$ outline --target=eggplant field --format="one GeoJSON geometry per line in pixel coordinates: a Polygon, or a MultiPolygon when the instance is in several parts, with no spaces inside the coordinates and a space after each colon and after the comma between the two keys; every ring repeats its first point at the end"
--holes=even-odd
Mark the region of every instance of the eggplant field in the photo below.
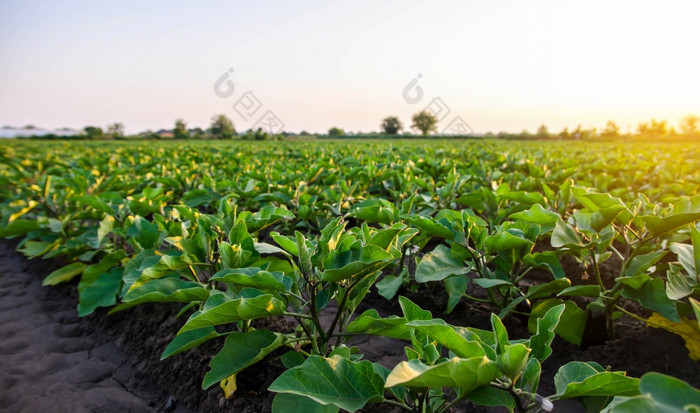
{"type": "Polygon", "coordinates": [[[78,291],[71,299],[78,315],[102,323],[122,321],[141,341],[144,370],[158,371],[164,387],[173,386],[182,405],[195,411],[350,412],[636,412],[700,412],[700,143],[471,140],[128,141],[88,142],[13,140],[0,141],[0,237],[29,260],[50,263],[50,269],[37,274],[46,290],[78,291]]]}

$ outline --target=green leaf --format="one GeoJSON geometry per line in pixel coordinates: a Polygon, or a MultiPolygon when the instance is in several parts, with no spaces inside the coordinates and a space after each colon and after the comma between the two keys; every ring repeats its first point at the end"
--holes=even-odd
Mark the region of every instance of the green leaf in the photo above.
{"type": "Polygon", "coordinates": [[[529,288],[526,297],[531,300],[548,297],[553,294],[557,294],[571,286],[571,281],[567,278],[563,278],[561,279],[557,279],[543,284],[535,285],[529,288]]]}
{"type": "Polygon", "coordinates": [[[558,297],[565,296],[576,296],[595,297],[599,297],[601,293],[601,287],[597,285],[578,285],[567,288],[563,290],[557,294],[558,297]]]}
{"type": "Polygon", "coordinates": [[[642,394],[648,395],[658,404],[667,407],[682,409],[689,405],[700,405],[700,391],[694,388],[687,383],[674,377],[654,372],[644,374],[639,383],[639,389],[642,394]]]}
{"type": "Polygon", "coordinates": [[[490,316],[490,320],[495,340],[495,344],[496,354],[499,355],[503,354],[505,350],[505,346],[508,345],[508,335],[507,330],[501,320],[498,316],[492,313],[490,316]]]}
{"type": "Polygon", "coordinates": [[[516,404],[514,399],[509,393],[504,390],[487,385],[480,387],[469,393],[466,397],[466,399],[480,406],[497,407],[505,407],[509,412],[513,412],[516,407],[516,404]]]}
{"type": "Polygon", "coordinates": [[[532,349],[531,357],[536,359],[540,362],[544,362],[552,353],[551,344],[555,336],[554,332],[559,324],[561,317],[566,307],[563,303],[550,308],[542,317],[537,319],[536,333],[530,337],[529,344],[532,349]]]}
{"type": "Polygon", "coordinates": [[[367,402],[381,402],[384,391],[384,379],[375,371],[371,362],[367,361],[354,362],[337,355],[329,358],[312,355],[303,364],[286,371],[270,385],[269,390],[274,392],[292,394],[307,397],[322,405],[332,404],[339,408],[354,412],[364,407],[367,402]]]}
{"type": "Polygon", "coordinates": [[[407,321],[405,317],[391,316],[387,318],[381,318],[376,310],[370,309],[363,313],[350,323],[348,325],[345,330],[345,333],[378,335],[388,337],[406,340],[411,340],[410,330],[405,326],[407,321]]]}
{"type": "Polygon", "coordinates": [[[529,331],[534,334],[537,330],[537,319],[545,317],[545,314],[552,308],[561,304],[565,305],[564,312],[561,314],[559,322],[554,331],[554,333],[571,343],[576,345],[580,345],[587,320],[587,314],[574,303],[570,301],[564,301],[560,299],[548,299],[537,302],[532,308],[528,324],[529,331]]]}
{"type": "Polygon", "coordinates": [[[178,335],[188,331],[208,326],[212,326],[282,314],[286,308],[285,303],[269,294],[265,294],[250,298],[243,297],[231,300],[221,298],[216,296],[221,294],[217,294],[209,298],[205,304],[205,308],[203,312],[193,314],[183,327],[179,330],[178,335]]]}
{"type": "Polygon", "coordinates": [[[378,294],[385,298],[385,299],[390,300],[394,297],[403,283],[404,282],[404,278],[400,276],[386,276],[375,285],[378,291],[378,294]]]}
{"type": "Polygon", "coordinates": [[[537,358],[534,358],[531,352],[531,356],[528,361],[522,375],[516,383],[515,386],[527,392],[536,393],[539,385],[542,368],[540,363],[537,358]]]}
{"type": "Polygon", "coordinates": [[[668,319],[677,322],[681,321],[677,310],[675,301],[671,300],[666,294],[666,289],[662,279],[655,278],[646,282],[638,289],[634,289],[626,285],[623,286],[622,295],[626,298],[637,301],[646,308],[656,311],[668,319]]]}
{"type": "Polygon", "coordinates": [[[468,340],[459,332],[457,328],[447,324],[444,320],[438,319],[433,319],[429,320],[415,320],[409,322],[405,325],[431,337],[439,343],[447,348],[459,357],[468,358],[485,355],[484,348],[476,341],[472,341],[468,340]]]}
{"type": "Polygon", "coordinates": [[[282,393],[277,393],[274,398],[271,409],[272,413],[336,413],[339,411],[338,407],[331,405],[323,405],[316,402],[310,398],[294,394],[282,393]]]}
{"type": "Polygon", "coordinates": [[[451,240],[455,238],[455,234],[451,229],[434,219],[417,215],[405,215],[401,217],[420,230],[422,234],[428,234],[432,236],[436,236],[447,240],[451,240]]]}
{"type": "Polygon", "coordinates": [[[337,282],[345,279],[366,276],[379,270],[394,259],[393,255],[376,246],[370,245],[365,245],[364,247],[354,248],[344,251],[337,251],[329,254],[324,263],[324,270],[321,277],[323,281],[337,282]]]}
{"type": "Polygon", "coordinates": [[[505,345],[503,353],[498,355],[496,361],[499,368],[504,375],[514,382],[520,377],[528,361],[528,356],[532,350],[525,344],[519,343],[517,344],[509,345],[505,345]]]}
{"type": "Polygon", "coordinates": [[[559,219],[555,225],[555,227],[551,236],[551,245],[556,248],[567,247],[581,247],[582,243],[581,239],[576,230],[570,225],[559,219]]]}
{"type": "Polygon", "coordinates": [[[556,253],[549,251],[544,252],[540,252],[528,254],[523,257],[523,263],[526,265],[546,269],[553,275],[555,279],[561,279],[566,276],[563,268],[556,253]]]}
{"type": "Polygon", "coordinates": [[[443,245],[438,245],[434,250],[424,256],[418,264],[415,273],[415,278],[416,282],[423,283],[433,281],[439,281],[453,275],[461,275],[470,272],[470,265],[465,265],[463,256],[443,245]]]}
{"type": "Polygon", "coordinates": [[[227,338],[222,349],[218,354],[214,356],[209,364],[210,369],[206,374],[201,388],[205,390],[227,377],[237,373],[257,362],[276,349],[285,344],[285,335],[264,329],[250,331],[246,333],[236,332],[231,333],[227,338]]]}
{"type": "Polygon", "coordinates": [[[127,229],[127,233],[131,238],[135,247],[141,250],[154,249],[160,238],[160,233],[157,224],[152,223],[140,216],[136,216],[133,221],[133,225],[127,229]]]}
{"type": "Polygon", "coordinates": [[[510,281],[494,278],[493,279],[489,278],[477,278],[472,280],[473,282],[483,288],[486,289],[492,288],[504,285],[512,286],[513,285],[510,281]]]}
{"type": "Polygon", "coordinates": [[[522,236],[516,235],[512,232],[508,230],[504,230],[486,237],[485,242],[485,246],[488,252],[492,253],[514,249],[524,248],[528,248],[532,246],[533,242],[525,238],[523,233],[522,236]]]}
{"type": "Polygon", "coordinates": [[[445,313],[450,314],[454,309],[464,295],[466,291],[469,279],[466,276],[454,276],[444,279],[444,283],[445,289],[448,295],[448,301],[445,313]]]}
{"type": "Polygon", "coordinates": [[[110,314],[147,302],[179,302],[186,303],[206,300],[210,293],[208,289],[204,287],[200,283],[181,280],[177,278],[164,278],[150,281],[132,289],[121,299],[122,303],[110,312],[110,314]]]}
{"type": "Polygon", "coordinates": [[[79,262],[75,262],[54,271],[44,278],[42,282],[42,286],[56,285],[60,283],[69,281],[78,275],[82,273],[85,268],[88,266],[79,262]]]}
{"type": "Polygon", "coordinates": [[[78,311],[80,317],[85,316],[93,312],[99,307],[107,307],[115,304],[117,295],[120,289],[123,271],[122,267],[116,267],[105,273],[103,273],[96,277],[83,277],[78,285],[79,297],[78,311]]]}
{"type": "Polygon", "coordinates": [[[16,237],[14,236],[24,235],[29,232],[41,228],[38,222],[33,220],[15,219],[7,225],[0,227],[0,237],[7,238],[16,237]]]}
{"type": "Polygon", "coordinates": [[[168,345],[161,355],[161,360],[188,350],[214,338],[221,336],[222,334],[217,333],[214,327],[206,327],[189,331],[175,337],[168,345]]]}
{"type": "Polygon", "coordinates": [[[255,288],[263,290],[286,291],[286,286],[277,280],[273,274],[255,267],[247,268],[230,268],[219,271],[210,278],[210,281],[220,281],[242,286],[255,288]]]}
{"type": "Polygon", "coordinates": [[[696,221],[700,219],[700,194],[674,204],[669,214],[663,217],[659,217],[654,215],[641,216],[640,219],[651,233],[655,236],[661,235],[675,230],[696,221]]]}
{"type": "Polygon", "coordinates": [[[423,364],[420,360],[405,361],[398,364],[391,372],[386,380],[385,387],[392,387],[398,385],[415,388],[435,388],[444,387],[459,388],[462,393],[468,393],[481,386],[488,384],[500,374],[496,363],[484,356],[462,359],[456,357],[431,366],[423,364]]]}
{"type": "Polygon", "coordinates": [[[403,314],[407,321],[424,320],[432,320],[432,315],[430,311],[421,309],[420,307],[407,298],[399,295],[399,304],[402,310],[403,314]]]}
{"type": "MultiPolygon", "coordinates": [[[[688,274],[694,277],[697,275],[697,269],[695,261],[695,246],[689,245],[688,244],[672,243],[670,246],[671,251],[677,254],[679,261],[685,270],[688,274]]],[[[700,245],[696,248],[700,251],[700,245]]]]}
{"type": "Polygon", "coordinates": [[[667,252],[665,251],[657,251],[645,254],[636,256],[631,261],[625,272],[625,276],[632,277],[637,275],[643,273],[661,259],[667,252]]]}
{"type": "Polygon", "coordinates": [[[103,200],[94,195],[81,195],[73,197],[74,200],[82,204],[90,206],[111,216],[115,215],[115,211],[103,200]]]}
{"type": "Polygon", "coordinates": [[[613,396],[617,395],[626,396],[633,396],[639,394],[639,379],[628,377],[621,372],[609,372],[599,372],[587,377],[581,381],[568,382],[563,392],[557,388],[558,393],[555,397],[559,399],[566,399],[582,397],[599,396],[613,396]]]}
{"type": "Polygon", "coordinates": [[[560,216],[556,213],[548,210],[538,203],[533,205],[529,210],[518,212],[510,215],[510,218],[530,223],[541,225],[545,232],[554,228],[556,222],[560,220],[560,216]]]}
{"type": "Polygon", "coordinates": [[[295,367],[302,364],[306,359],[302,353],[295,351],[288,351],[280,357],[280,360],[287,369],[295,367]]]}
{"type": "Polygon", "coordinates": [[[672,300],[680,300],[692,294],[698,285],[697,279],[693,276],[689,274],[683,274],[676,265],[670,265],[667,271],[666,296],[672,300]]]}

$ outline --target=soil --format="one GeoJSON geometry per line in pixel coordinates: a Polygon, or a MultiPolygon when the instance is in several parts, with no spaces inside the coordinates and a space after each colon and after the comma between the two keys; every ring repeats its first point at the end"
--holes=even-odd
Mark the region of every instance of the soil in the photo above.
{"type": "MultiPolygon", "coordinates": [[[[201,383],[209,362],[223,344],[223,340],[215,339],[197,348],[160,361],[160,355],[185,320],[174,318],[181,306],[164,304],[144,305],[108,316],[104,308],[85,318],[78,318],[76,282],[51,287],[41,287],[41,280],[61,263],[41,261],[28,261],[15,251],[12,243],[0,240],[0,367],[0,411],[15,412],[51,411],[56,412],[190,412],[269,412],[274,395],[265,389],[283,370],[279,357],[284,352],[278,351],[237,375],[238,389],[231,399],[225,399],[218,385],[202,391],[201,383]]],[[[617,321],[617,339],[582,348],[556,338],[553,344],[553,354],[543,365],[543,376],[539,394],[554,394],[553,376],[560,366],[572,360],[595,361],[616,370],[626,370],[629,375],[638,377],[649,371],[657,371],[685,380],[695,387],[700,387],[700,365],[691,360],[681,338],[663,330],[645,327],[641,322],[625,317],[617,321]]],[[[455,325],[490,329],[491,307],[482,303],[462,301],[450,315],[442,315],[448,298],[439,285],[421,287],[418,291],[402,290],[398,292],[436,315],[455,325]]],[[[391,339],[363,337],[349,343],[359,346],[367,358],[390,367],[403,360],[403,343],[391,339]]],[[[373,307],[383,316],[400,313],[398,302],[385,300],[373,290],[357,313],[373,307]]],[[[511,338],[529,337],[526,322],[514,317],[503,320],[511,338]]],[[[290,331],[294,326],[287,320],[278,318],[256,327],[271,327],[279,331],[290,331]]],[[[454,411],[485,412],[505,411],[474,406],[465,402],[455,407],[454,411]]],[[[575,412],[583,411],[576,402],[557,404],[557,411],[575,412]]],[[[394,412],[391,408],[367,405],[364,412],[394,412]]],[[[639,306],[627,305],[630,310],[643,314],[639,306]]]]}

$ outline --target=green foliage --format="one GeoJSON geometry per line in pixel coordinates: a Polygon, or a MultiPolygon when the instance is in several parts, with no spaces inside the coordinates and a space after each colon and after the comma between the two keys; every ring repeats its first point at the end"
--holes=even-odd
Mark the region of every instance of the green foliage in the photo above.
{"type": "Polygon", "coordinates": [[[432,132],[436,132],[438,120],[436,116],[429,112],[425,111],[422,111],[417,113],[412,116],[412,123],[411,127],[419,131],[424,135],[428,135],[432,132]]]}
{"type": "MultiPolygon", "coordinates": [[[[681,335],[695,349],[697,336],[700,198],[693,195],[700,175],[696,163],[681,161],[698,157],[697,146],[674,147],[609,145],[604,152],[576,144],[475,142],[329,142],[281,142],[273,146],[244,142],[187,142],[148,144],[118,142],[74,144],[18,142],[0,144],[0,236],[17,239],[19,251],[30,257],[63,259],[64,265],[45,277],[44,285],[75,281],[79,294],[78,314],[86,315],[103,306],[119,312],[144,303],[180,303],[183,328],[161,355],[168,358],[211,341],[220,346],[204,378],[204,388],[223,381],[230,390],[238,373],[272,354],[280,354],[287,369],[270,388],[277,393],[272,410],[281,411],[292,403],[297,410],[327,412],[358,409],[369,403],[388,403],[406,410],[445,412],[460,400],[522,412],[548,407],[549,399],[537,393],[543,364],[551,354],[554,335],[577,344],[583,342],[586,323],[601,313],[610,334],[620,311],[681,335]],[[405,290],[427,292],[437,285],[448,293],[446,312],[459,311],[460,300],[477,300],[494,312],[490,331],[451,325],[401,296],[405,290]],[[406,359],[390,370],[364,359],[360,349],[346,347],[352,336],[380,336],[404,341],[406,359]],[[385,315],[372,308],[354,316],[373,287],[389,300],[397,295],[401,314],[385,315]],[[515,315],[529,319],[530,338],[510,340],[502,319],[515,315]],[[296,323],[294,332],[278,331],[265,319],[282,316],[296,323]],[[620,304],[631,299],[655,313],[648,321],[620,304]],[[585,274],[578,278],[562,262],[576,263],[585,274]],[[320,312],[330,314],[331,323],[320,323],[320,312]],[[616,273],[603,272],[610,262],[616,273]]],[[[697,390],[675,379],[650,375],[638,380],[591,363],[575,362],[561,367],[552,399],[576,398],[606,411],[656,410],[681,411],[697,399],[697,390]]]]}
{"type": "Polygon", "coordinates": [[[403,125],[397,116],[390,116],[385,118],[380,126],[383,132],[389,135],[395,135],[403,129],[403,125]]]}

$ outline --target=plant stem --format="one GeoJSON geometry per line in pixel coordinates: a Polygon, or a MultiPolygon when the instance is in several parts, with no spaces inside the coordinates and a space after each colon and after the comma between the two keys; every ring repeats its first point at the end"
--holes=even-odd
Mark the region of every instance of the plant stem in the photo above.
{"type": "Polygon", "coordinates": [[[382,403],[384,403],[396,406],[401,408],[404,410],[411,411],[413,410],[403,403],[389,399],[384,399],[383,398],[382,403]]]}

